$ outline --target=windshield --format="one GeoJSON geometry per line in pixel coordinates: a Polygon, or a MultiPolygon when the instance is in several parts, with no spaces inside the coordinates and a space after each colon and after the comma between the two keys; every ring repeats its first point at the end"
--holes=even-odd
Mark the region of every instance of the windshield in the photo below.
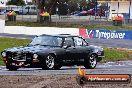
{"type": "Polygon", "coordinates": [[[54,36],[37,36],[39,37],[35,37],[29,45],[40,45],[53,46],[61,46],[62,42],[62,38],[54,36]]]}

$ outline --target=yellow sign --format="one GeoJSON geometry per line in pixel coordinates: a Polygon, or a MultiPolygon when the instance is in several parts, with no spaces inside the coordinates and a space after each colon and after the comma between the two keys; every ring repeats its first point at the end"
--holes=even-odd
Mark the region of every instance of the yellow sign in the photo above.
{"type": "Polygon", "coordinates": [[[42,12],[44,13],[40,13],[40,16],[50,16],[48,12],[42,12]]]}

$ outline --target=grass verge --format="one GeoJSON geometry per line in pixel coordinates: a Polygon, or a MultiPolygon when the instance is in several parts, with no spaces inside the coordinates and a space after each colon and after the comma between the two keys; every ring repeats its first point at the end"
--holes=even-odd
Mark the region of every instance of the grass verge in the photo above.
{"type": "MultiPolygon", "coordinates": [[[[8,38],[0,37],[0,52],[7,48],[9,48],[17,46],[22,46],[26,45],[31,41],[27,39],[22,39],[12,38],[8,38]]],[[[1,65],[3,65],[4,64],[2,60],[1,59],[2,59],[0,54],[0,66],[1,65]]]]}
{"type": "Polygon", "coordinates": [[[64,23],[58,23],[56,24],[55,22],[47,23],[31,22],[22,22],[18,21],[14,22],[7,21],[6,24],[6,26],[21,26],[36,27],[48,27],[46,26],[51,27],[60,27],[75,28],[80,28],[95,29],[102,29],[117,30],[123,30],[127,29],[128,30],[132,30],[132,26],[119,26],[105,25],[101,25],[103,24],[99,25],[91,25],[87,24],[87,25],[82,24],[78,24],[64,23]]]}
{"type": "MultiPolygon", "coordinates": [[[[132,51],[122,50],[116,49],[104,48],[105,54],[105,58],[102,60],[106,62],[109,61],[113,61],[122,60],[126,60],[130,59],[131,55],[132,55],[132,51]]],[[[27,45],[30,41],[31,43],[31,40],[25,39],[20,39],[12,38],[8,38],[0,37],[0,52],[4,50],[5,48],[9,48],[18,46],[22,46],[27,45]]],[[[4,65],[3,61],[0,59],[0,65],[4,65]]],[[[0,57],[1,59],[1,54],[0,57]]]]}
{"type": "Polygon", "coordinates": [[[103,61],[107,62],[110,61],[115,61],[128,60],[132,59],[131,57],[132,55],[132,51],[124,49],[120,49],[108,48],[104,48],[105,54],[105,59],[103,61]]]}

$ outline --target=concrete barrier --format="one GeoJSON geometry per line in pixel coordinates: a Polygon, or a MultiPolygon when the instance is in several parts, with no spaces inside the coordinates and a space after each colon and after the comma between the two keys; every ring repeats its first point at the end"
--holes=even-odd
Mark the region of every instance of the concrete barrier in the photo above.
{"type": "Polygon", "coordinates": [[[5,24],[5,20],[1,20],[0,18],[0,33],[3,33],[4,32],[5,24]]]}
{"type": "Polygon", "coordinates": [[[6,26],[4,32],[4,33],[15,34],[21,34],[30,35],[34,35],[49,34],[66,34],[79,35],[79,29],[77,28],[64,28],[50,27],[32,27],[18,26],[6,26]]]}

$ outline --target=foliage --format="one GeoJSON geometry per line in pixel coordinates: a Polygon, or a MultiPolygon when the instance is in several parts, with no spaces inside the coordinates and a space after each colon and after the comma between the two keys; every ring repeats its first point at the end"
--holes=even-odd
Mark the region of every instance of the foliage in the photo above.
{"type": "Polygon", "coordinates": [[[9,5],[15,5],[20,6],[25,5],[25,1],[23,0],[10,0],[6,3],[9,5]]]}
{"type": "MultiPolygon", "coordinates": [[[[50,15],[54,14],[58,13],[56,14],[62,15],[66,15],[72,12],[76,11],[89,10],[90,8],[94,8],[95,6],[95,1],[97,0],[32,0],[33,3],[38,6],[38,13],[45,11],[48,11],[46,12],[50,13],[50,15]]],[[[37,21],[40,21],[40,17],[41,16],[37,15],[37,21]]],[[[51,21],[51,15],[50,17],[50,23],[51,21]]]]}
{"type": "Polygon", "coordinates": [[[46,10],[52,13],[52,14],[56,13],[56,8],[58,7],[59,10],[60,8],[60,12],[64,12],[66,10],[70,10],[68,11],[73,12],[77,10],[82,10],[80,11],[85,10],[87,10],[91,8],[94,8],[95,6],[95,0],[32,0],[34,4],[37,4],[39,9],[42,10],[46,10]],[[67,5],[67,7],[65,7],[65,2],[67,5]]]}

